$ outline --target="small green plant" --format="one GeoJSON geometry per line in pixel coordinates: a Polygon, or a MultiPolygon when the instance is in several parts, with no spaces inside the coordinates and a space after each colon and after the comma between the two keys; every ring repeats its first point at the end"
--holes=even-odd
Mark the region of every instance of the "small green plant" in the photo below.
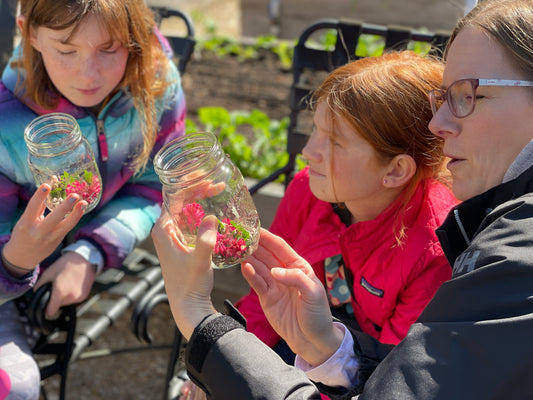
{"type": "MultiPolygon", "coordinates": [[[[213,132],[218,136],[224,150],[239,168],[244,176],[259,179],[265,178],[277,169],[285,165],[289,159],[286,151],[287,131],[289,119],[286,117],[279,121],[270,119],[266,114],[258,110],[246,111],[234,111],[230,112],[224,108],[218,107],[203,107],[198,110],[198,119],[204,125],[200,129],[193,121],[187,120],[186,131],[191,132],[202,130],[213,132]]],[[[302,169],[305,163],[298,159],[298,168],[302,169]]]]}
{"type": "MultiPolygon", "coordinates": [[[[385,38],[379,35],[365,34],[361,34],[359,37],[355,54],[359,57],[372,57],[382,55],[385,48],[385,38]]],[[[315,41],[311,41],[311,46],[330,51],[334,50],[337,39],[337,31],[334,29],[329,29],[315,41]]],[[[410,41],[407,46],[407,49],[411,50],[417,53],[427,55],[431,49],[431,45],[425,42],[410,41]]]]}
{"type": "Polygon", "coordinates": [[[260,54],[258,50],[262,49],[271,51],[278,56],[282,68],[286,70],[290,69],[292,65],[292,59],[294,47],[294,41],[286,40],[281,40],[273,35],[263,35],[256,37],[251,43],[245,43],[232,37],[219,35],[217,33],[216,23],[209,19],[204,18],[200,15],[193,15],[195,23],[202,23],[205,27],[206,36],[197,38],[196,51],[206,51],[221,57],[228,55],[236,56],[241,61],[259,58],[260,54]]]}
{"type": "Polygon", "coordinates": [[[361,34],[359,38],[356,50],[356,55],[360,57],[367,57],[378,56],[382,54],[384,50],[385,46],[385,40],[382,36],[376,35],[365,34],[361,34]]]}
{"type": "Polygon", "coordinates": [[[69,174],[66,170],[59,177],[55,177],[50,183],[51,187],[50,198],[57,201],[62,201],[71,193],[78,193],[82,199],[87,201],[90,203],[96,199],[101,189],[100,181],[98,177],[93,175],[90,171],[85,170],[77,174],[69,174]]]}
{"type": "Polygon", "coordinates": [[[271,51],[276,54],[280,62],[281,66],[284,70],[289,70],[292,66],[292,60],[294,52],[294,48],[295,42],[287,40],[281,40],[273,35],[263,35],[257,37],[254,45],[258,48],[265,49],[271,51]]]}
{"type": "MultiPolygon", "coordinates": [[[[265,49],[271,51],[278,56],[282,69],[286,70],[290,70],[292,66],[292,60],[294,53],[295,40],[283,40],[273,35],[262,35],[257,37],[251,42],[246,44],[234,38],[227,36],[221,36],[217,34],[217,27],[214,21],[195,14],[193,17],[196,23],[200,23],[205,26],[206,36],[203,38],[198,36],[196,48],[199,51],[204,50],[215,54],[219,56],[231,55],[236,56],[242,61],[259,58],[259,49],[265,49]]],[[[358,40],[356,51],[356,57],[380,56],[383,52],[385,47],[385,38],[379,35],[361,34],[358,40]]],[[[315,40],[310,40],[310,46],[332,51],[334,50],[337,40],[337,31],[334,29],[328,29],[315,40]]],[[[421,54],[428,54],[431,49],[431,44],[423,42],[410,42],[407,48],[421,54]]]]}

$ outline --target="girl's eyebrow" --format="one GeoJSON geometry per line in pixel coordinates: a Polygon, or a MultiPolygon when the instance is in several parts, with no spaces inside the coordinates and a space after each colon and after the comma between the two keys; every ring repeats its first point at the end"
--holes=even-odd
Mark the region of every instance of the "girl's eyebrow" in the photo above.
{"type": "MultiPolygon", "coordinates": [[[[70,38],[50,37],[50,40],[64,45],[77,46],[71,42],[70,38]]],[[[96,47],[109,48],[113,46],[115,42],[118,42],[118,40],[111,38],[110,39],[94,47],[96,47]]]]}
{"type": "Polygon", "coordinates": [[[58,42],[62,44],[71,44],[70,42],[70,38],[68,37],[50,37],[50,40],[56,42],[58,42]]]}

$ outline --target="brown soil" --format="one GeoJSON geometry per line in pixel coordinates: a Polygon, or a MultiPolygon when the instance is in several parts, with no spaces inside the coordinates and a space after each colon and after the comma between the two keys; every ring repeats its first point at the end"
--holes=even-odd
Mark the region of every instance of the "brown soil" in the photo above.
{"type": "Polygon", "coordinates": [[[258,109],[264,112],[272,119],[279,119],[288,115],[288,99],[289,89],[292,79],[292,74],[282,69],[278,59],[271,51],[260,51],[259,58],[239,61],[238,57],[232,56],[219,57],[213,54],[196,55],[189,63],[183,78],[183,85],[186,96],[189,117],[194,118],[198,108],[208,106],[216,106],[223,107],[229,110],[247,110],[258,109]]]}

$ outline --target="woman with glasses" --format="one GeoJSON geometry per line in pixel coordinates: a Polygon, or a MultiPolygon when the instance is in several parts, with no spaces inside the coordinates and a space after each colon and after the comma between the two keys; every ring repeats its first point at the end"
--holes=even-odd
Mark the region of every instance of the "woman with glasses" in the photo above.
{"type": "Polygon", "coordinates": [[[335,399],[350,399],[359,394],[358,399],[533,399],[533,381],[530,377],[533,366],[533,180],[533,10],[531,0],[485,0],[459,21],[449,41],[442,87],[428,95],[435,115],[429,126],[434,134],[444,139],[444,154],[450,158],[448,166],[453,178],[453,192],[463,202],[454,208],[437,232],[444,251],[453,269],[453,278],[442,285],[403,340],[396,347],[387,347],[358,332],[339,336],[329,314],[326,295],[310,266],[278,237],[263,231],[259,248],[242,268],[245,276],[258,294],[269,321],[302,360],[301,369],[289,367],[243,328],[236,317],[216,313],[209,298],[213,280],[209,259],[215,235],[215,222],[207,218],[200,229],[198,247],[192,252],[173,247],[174,228],[163,216],[154,231],[173,314],[180,330],[189,339],[187,359],[189,375],[215,399],[320,399],[318,389],[335,399]],[[188,278],[176,283],[185,271],[189,271],[188,278]]]}

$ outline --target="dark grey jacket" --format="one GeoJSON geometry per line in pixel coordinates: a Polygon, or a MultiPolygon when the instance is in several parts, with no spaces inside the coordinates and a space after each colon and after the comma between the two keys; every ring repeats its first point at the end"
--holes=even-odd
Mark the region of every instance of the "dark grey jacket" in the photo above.
{"type": "MultiPolygon", "coordinates": [[[[454,270],[453,278],[442,285],[403,341],[395,347],[385,346],[358,332],[354,332],[355,350],[363,365],[359,372],[360,386],[349,391],[318,386],[332,398],[348,399],[365,389],[358,400],[495,399],[533,399],[533,231],[533,166],[516,178],[462,203],[451,211],[446,221],[437,231],[445,253],[454,270]]],[[[193,379],[205,388],[213,400],[284,399],[321,399],[315,387],[301,372],[284,364],[275,354],[229,316],[212,316],[194,332],[187,353],[188,370],[193,379]]]]}

